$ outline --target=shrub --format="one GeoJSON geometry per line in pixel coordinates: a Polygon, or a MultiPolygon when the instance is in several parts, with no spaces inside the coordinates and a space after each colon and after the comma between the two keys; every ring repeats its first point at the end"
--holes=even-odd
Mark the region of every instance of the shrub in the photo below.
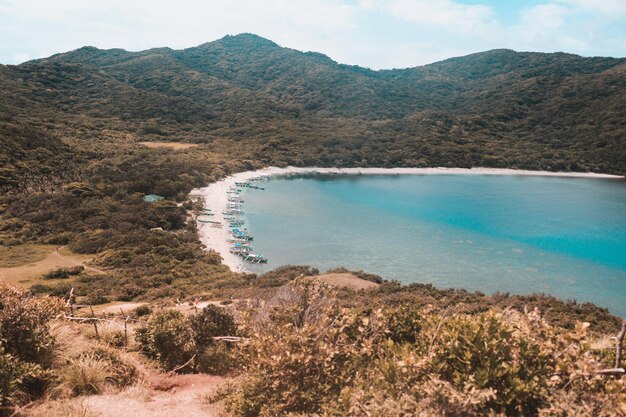
{"type": "Polygon", "coordinates": [[[286,284],[299,277],[306,276],[310,276],[320,274],[318,269],[307,266],[303,266],[285,265],[268,272],[258,277],[256,281],[257,286],[262,287],[277,287],[286,284]]]}
{"type": "Polygon", "coordinates": [[[83,354],[69,360],[61,371],[60,375],[62,383],[61,387],[65,389],[72,395],[85,395],[102,393],[107,385],[108,380],[112,377],[111,363],[93,354],[83,354]]]}
{"type": "Polygon", "coordinates": [[[495,397],[488,404],[491,408],[509,415],[525,415],[532,414],[547,400],[548,390],[548,378],[553,373],[555,364],[550,350],[542,349],[541,345],[505,323],[496,314],[486,314],[475,317],[455,317],[445,321],[437,338],[435,347],[431,353],[435,357],[432,363],[432,371],[442,379],[460,388],[469,380],[473,381],[474,386],[480,389],[488,388],[495,390],[495,397]]]}
{"type": "Polygon", "coordinates": [[[49,333],[49,321],[63,310],[63,301],[52,297],[33,297],[27,290],[0,284],[0,339],[3,344],[5,352],[15,356],[19,360],[26,362],[31,362],[45,367],[49,365],[52,358],[53,340],[49,333]]]}
{"type": "Polygon", "coordinates": [[[237,330],[233,316],[226,312],[224,308],[209,304],[198,313],[189,317],[189,323],[196,346],[203,348],[215,344],[214,336],[236,336],[237,330]]]}
{"type": "Polygon", "coordinates": [[[134,335],[144,351],[149,356],[158,360],[165,369],[171,370],[186,364],[182,371],[193,371],[217,373],[222,374],[231,368],[232,362],[229,345],[225,342],[213,340],[215,336],[234,336],[237,330],[233,317],[220,307],[209,305],[200,312],[187,318],[177,311],[172,310],[156,314],[151,317],[146,327],[138,329],[134,335]]]}
{"type": "Polygon", "coordinates": [[[134,310],[134,315],[138,317],[140,317],[149,316],[152,312],[151,308],[147,305],[141,305],[134,310]]]}
{"type": "MultiPolygon", "coordinates": [[[[39,365],[32,363],[21,361],[13,355],[6,353],[0,342],[0,407],[10,407],[15,404],[19,404],[25,402],[31,395],[41,393],[49,380],[50,375],[43,370],[39,365]]],[[[11,415],[10,408],[0,408],[0,416],[11,415]]]]}
{"type": "Polygon", "coordinates": [[[43,279],[59,279],[68,278],[71,276],[78,275],[84,271],[85,267],[81,265],[72,267],[58,268],[42,276],[43,279]]]}
{"type": "Polygon", "coordinates": [[[109,364],[110,374],[106,381],[118,387],[123,387],[131,385],[135,383],[139,376],[139,372],[135,365],[124,359],[120,353],[112,349],[100,346],[94,346],[81,353],[80,356],[90,357],[109,364]]]}
{"type": "Polygon", "coordinates": [[[171,370],[184,364],[193,359],[196,350],[190,327],[181,312],[173,310],[166,311],[154,314],[149,320],[147,326],[136,330],[135,337],[142,349],[148,356],[158,360],[165,370],[171,370]]]}
{"type": "Polygon", "coordinates": [[[282,288],[254,314],[248,313],[243,321],[249,340],[240,351],[248,376],[226,396],[226,406],[236,415],[247,416],[301,415],[348,416],[429,415],[477,417],[487,415],[528,416],[565,416],[562,410],[589,411],[591,415],[616,416],[620,397],[626,389],[625,380],[601,377],[593,371],[609,365],[606,354],[593,351],[587,336],[588,324],[579,323],[571,332],[552,327],[535,312],[521,314],[515,311],[441,315],[431,308],[421,310],[409,304],[375,310],[359,307],[339,308],[331,293],[319,283],[296,282],[282,288]],[[565,393],[572,402],[563,401],[565,393]]]}

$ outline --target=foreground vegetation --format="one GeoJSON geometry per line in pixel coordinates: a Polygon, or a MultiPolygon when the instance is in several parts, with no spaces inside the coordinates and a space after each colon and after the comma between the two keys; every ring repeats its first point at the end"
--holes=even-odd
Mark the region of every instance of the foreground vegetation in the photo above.
{"type": "Polygon", "coordinates": [[[620,416],[626,411],[626,379],[600,371],[615,366],[615,344],[587,323],[579,321],[571,330],[549,324],[537,311],[492,308],[482,313],[467,314],[457,307],[417,306],[408,301],[389,305],[371,294],[373,302],[352,306],[339,290],[320,281],[299,278],[274,288],[262,297],[239,301],[227,307],[213,305],[184,314],[174,309],[141,309],[125,318],[134,317],[130,337],[106,325],[108,319],[94,319],[99,332],[92,332],[93,321],[87,320],[74,324],[63,317],[63,300],[52,297],[34,297],[24,290],[0,285],[0,415],[13,415],[15,407],[26,406],[21,413],[35,416],[55,401],[67,415],[87,415],[86,411],[74,413],[73,397],[116,393],[140,382],[146,365],[137,354],[154,359],[165,372],[205,372],[238,375],[230,384],[212,392],[206,402],[220,405],[231,415],[250,417],[291,415],[358,416],[420,415],[465,416],[620,416]]]}
{"type": "Polygon", "coordinates": [[[482,166],[626,173],[624,141],[624,60],[495,51],[408,70],[377,72],[339,65],[322,56],[288,50],[246,34],[184,51],[159,50],[136,53],[88,48],[17,67],[0,66],[0,214],[0,267],[19,267],[42,259],[53,247],[94,258],[89,265],[47,270],[28,290],[0,285],[0,415],[12,415],[18,406],[24,415],[54,415],[45,405],[59,404],[59,415],[90,415],[70,398],[118,391],[141,382],[141,366],[176,373],[208,372],[237,378],[231,387],[212,394],[210,400],[241,416],[308,415],[346,416],[431,415],[613,416],[626,413],[624,379],[596,372],[615,365],[614,337],[622,321],[596,305],[562,301],[546,295],[482,294],[418,284],[403,286],[360,271],[356,275],[380,285],[366,291],[336,290],[313,279],[320,272],[304,266],[286,266],[261,276],[232,272],[200,244],[193,215],[199,204],[189,199],[189,191],[236,172],[273,165],[400,166],[482,166]],[[138,300],[150,304],[122,317],[94,320],[90,308],[80,310],[71,322],[65,303],[88,306],[138,300]],[[144,147],[144,141],[194,141],[194,147],[144,147]],[[218,303],[193,312],[181,312],[181,305],[199,300],[218,303]],[[148,205],[143,195],[160,194],[165,200],[148,205]],[[120,320],[129,327],[124,331],[105,320],[120,320]]]}

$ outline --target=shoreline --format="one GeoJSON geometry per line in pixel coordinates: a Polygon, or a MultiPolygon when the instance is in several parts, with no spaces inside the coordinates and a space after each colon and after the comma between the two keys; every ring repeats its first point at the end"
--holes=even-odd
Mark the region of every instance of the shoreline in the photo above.
{"type": "Polygon", "coordinates": [[[343,175],[496,175],[561,177],[603,179],[624,179],[623,176],[607,174],[593,173],[537,171],[493,168],[338,168],[294,167],[289,166],[285,168],[269,167],[258,170],[241,172],[229,176],[206,187],[192,190],[190,195],[204,197],[204,208],[211,210],[214,215],[210,220],[221,222],[222,228],[211,227],[209,224],[200,222],[196,219],[200,240],[209,249],[215,250],[223,258],[222,263],[235,272],[250,272],[245,261],[229,251],[230,244],[226,240],[230,238],[228,224],[224,219],[222,212],[226,207],[228,202],[227,191],[238,182],[243,182],[262,177],[267,178],[294,175],[316,175],[320,174],[343,175]]]}

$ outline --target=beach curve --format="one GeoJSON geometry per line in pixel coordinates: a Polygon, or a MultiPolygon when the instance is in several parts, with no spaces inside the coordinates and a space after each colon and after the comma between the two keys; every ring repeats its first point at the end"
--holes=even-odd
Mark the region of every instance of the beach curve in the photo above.
{"type": "Polygon", "coordinates": [[[231,244],[227,241],[232,238],[228,224],[223,213],[228,204],[228,192],[236,183],[245,182],[259,178],[269,178],[294,175],[316,175],[320,174],[339,175],[504,175],[527,176],[569,177],[574,178],[623,179],[623,176],[599,173],[561,172],[522,170],[494,168],[349,168],[289,167],[269,167],[257,170],[237,173],[202,188],[192,190],[189,196],[200,197],[204,198],[204,208],[213,213],[212,221],[221,223],[221,227],[213,227],[196,219],[200,239],[207,249],[216,251],[222,258],[222,263],[235,272],[250,272],[245,261],[238,256],[230,252],[231,244]]]}

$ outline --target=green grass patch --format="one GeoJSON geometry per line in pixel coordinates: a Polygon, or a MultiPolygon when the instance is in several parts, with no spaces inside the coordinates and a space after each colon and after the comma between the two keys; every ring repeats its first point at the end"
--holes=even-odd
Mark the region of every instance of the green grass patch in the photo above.
{"type": "Polygon", "coordinates": [[[0,246],[0,267],[8,268],[13,267],[18,267],[43,260],[56,247],[53,245],[18,245],[16,246],[0,246]]]}

